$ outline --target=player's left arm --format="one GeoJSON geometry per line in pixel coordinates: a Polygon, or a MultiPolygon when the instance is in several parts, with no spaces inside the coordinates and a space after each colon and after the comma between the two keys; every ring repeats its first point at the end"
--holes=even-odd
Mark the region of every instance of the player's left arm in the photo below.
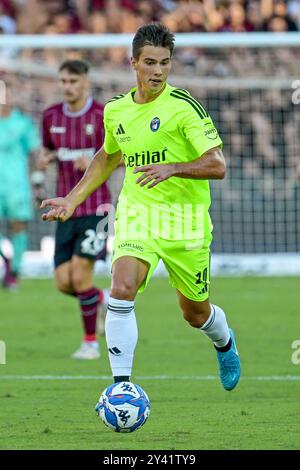
{"type": "Polygon", "coordinates": [[[185,178],[202,179],[224,179],[226,172],[226,165],[224,156],[221,147],[214,147],[206,152],[200,157],[190,162],[180,163],[175,163],[173,176],[185,178]]]}
{"type": "Polygon", "coordinates": [[[136,183],[142,186],[149,184],[148,188],[152,188],[161,182],[171,177],[177,177],[195,179],[224,179],[226,172],[226,165],[223,153],[219,146],[208,150],[201,156],[193,161],[180,163],[162,164],[155,164],[138,167],[134,171],[134,173],[142,172],[143,174],[137,179],[136,183]]]}

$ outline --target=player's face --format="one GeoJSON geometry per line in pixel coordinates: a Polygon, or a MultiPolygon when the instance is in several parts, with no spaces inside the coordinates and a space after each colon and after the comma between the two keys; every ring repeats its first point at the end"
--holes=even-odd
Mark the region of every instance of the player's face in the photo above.
{"type": "Polygon", "coordinates": [[[62,70],[59,75],[59,86],[61,91],[64,98],[67,103],[75,103],[80,100],[85,96],[88,86],[88,81],[86,75],[79,75],[70,73],[66,70],[62,70]]]}
{"type": "Polygon", "coordinates": [[[132,59],[132,64],[135,71],[136,71],[138,84],[143,88],[143,90],[151,94],[155,94],[160,93],[165,84],[171,68],[171,58],[169,49],[161,47],[156,47],[147,45],[142,48],[140,55],[138,59],[132,59]]]}

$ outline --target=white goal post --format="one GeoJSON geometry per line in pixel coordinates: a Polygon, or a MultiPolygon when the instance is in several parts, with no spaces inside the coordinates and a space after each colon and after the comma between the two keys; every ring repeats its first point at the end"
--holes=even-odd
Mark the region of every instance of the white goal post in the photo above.
{"type": "MultiPolygon", "coordinates": [[[[300,32],[272,33],[262,33],[177,33],[175,36],[176,47],[199,47],[203,48],[238,47],[299,47],[300,43],[300,32]]],[[[96,48],[130,47],[133,39],[133,34],[86,34],[48,35],[0,35],[0,48],[6,47],[29,48],[79,48],[77,49],[87,48],[91,49],[96,48]]]]}

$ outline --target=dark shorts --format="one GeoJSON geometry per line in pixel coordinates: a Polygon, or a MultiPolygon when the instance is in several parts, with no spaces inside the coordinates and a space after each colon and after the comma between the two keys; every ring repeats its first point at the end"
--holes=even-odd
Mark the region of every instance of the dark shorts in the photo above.
{"type": "Polygon", "coordinates": [[[63,223],[59,222],[58,221],[55,238],[55,251],[54,258],[55,268],[71,259],[73,255],[74,255],[93,260],[105,260],[106,256],[106,239],[102,240],[96,232],[97,225],[103,217],[102,216],[90,215],[91,216],[75,217],[70,219],[63,223]]]}

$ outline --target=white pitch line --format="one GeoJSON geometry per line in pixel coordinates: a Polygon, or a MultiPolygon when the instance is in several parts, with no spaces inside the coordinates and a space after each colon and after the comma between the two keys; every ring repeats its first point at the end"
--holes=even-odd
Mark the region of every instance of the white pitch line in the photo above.
{"type": "MultiPolygon", "coordinates": [[[[0,380],[61,380],[112,380],[112,376],[98,375],[100,376],[78,375],[31,375],[0,375],[0,380]]],[[[210,375],[204,376],[134,376],[134,380],[159,380],[163,381],[165,380],[206,381],[219,380],[219,377],[210,375]]],[[[241,378],[241,380],[260,381],[300,381],[300,375],[284,375],[282,376],[246,376],[241,378]]]]}

